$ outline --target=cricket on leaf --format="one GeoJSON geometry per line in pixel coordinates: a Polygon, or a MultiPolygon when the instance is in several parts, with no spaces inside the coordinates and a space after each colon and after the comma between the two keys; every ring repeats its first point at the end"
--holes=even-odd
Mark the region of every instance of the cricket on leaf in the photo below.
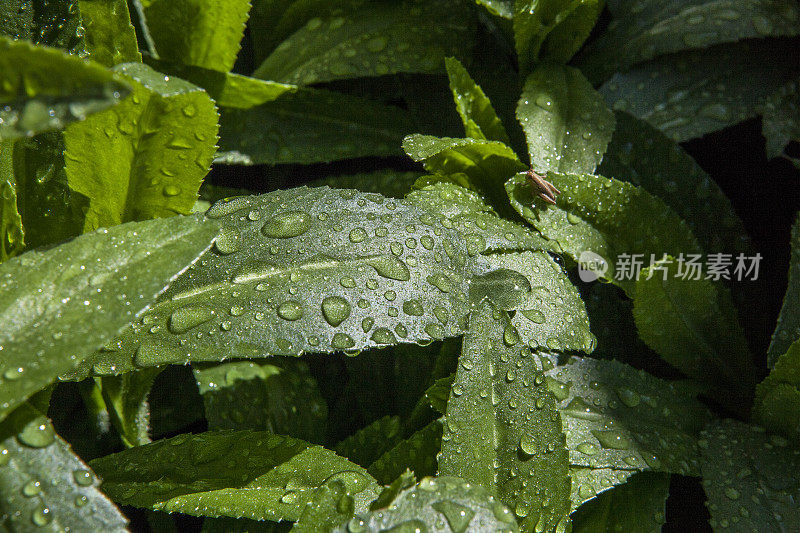
{"type": "Polygon", "coordinates": [[[525,173],[531,180],[535,191],[541,199],[548,203],[555,205],[556,201],[555,195],[561,194],[561,191],[559,190],[542,176],[537,173],[532,168],[525,173]]]}

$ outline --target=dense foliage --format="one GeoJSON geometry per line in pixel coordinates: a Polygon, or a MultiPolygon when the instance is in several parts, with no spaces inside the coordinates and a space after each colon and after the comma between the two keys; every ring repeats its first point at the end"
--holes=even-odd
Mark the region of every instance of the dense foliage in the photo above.
{"type": "Polygon", "coordinates": [[[724,192],[679,144],[760,115],[768,157],[793,159],[787,146],[800,138],[800,8],[794,0],[677,0],[176,0],[6,0],[0,8],[0,531],[342,531],[527,531],[532,532],[661,531],[667,500],[695,481],[709,511],[672,526],[720,531],[799,531],[800,513],[800,218],[793,227],[788,290],[766,355],[751,350],[760,285],[736,275],[681,276],[684,256],[727,258],[732,271],[757,253],[724,192]],[[266,165],[275,183],[247,183],[255,165],[266,165]],[[277,188],[305,172],[323,177],[296,188],[277,188]],[[623,258],[644,258],[639,276],[628,276],[623,258]]]}

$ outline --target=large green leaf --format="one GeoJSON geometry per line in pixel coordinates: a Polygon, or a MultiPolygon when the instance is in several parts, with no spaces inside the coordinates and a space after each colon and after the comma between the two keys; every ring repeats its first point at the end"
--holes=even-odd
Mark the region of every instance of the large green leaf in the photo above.
{"type": "Polygon", "coordinates": [[[403,490],[384,508],[376,509],[368,513],[360,513],[348,522],[333,530],[334,533],[350,533],[354,531],[366,533],[375,533],[387,531],[450,531],[455,532],[478,531],[512,533],[520,530],[515,521],[513,515],[508,509],[493,498],[489,491],[453,476],[432,477],[424,478],[416,486],[403,490]]]}
{"type": "Polygon", "coordinates": [[[586,358],[571,360],[569,364],[546,371],[546,386],[555,395],[566,433],[573,480],[573,502],[575,506],[622,482],[634,473],[645,470],[696,475],[699,471],[699,454],[696,437],[709,418],[709,413],[694,397],[697,392],[684,384],[664,381],[619,362],[586,358]]]}
{"type": "Polygon", "coordinates": [[[131,23],[127,2],[123,0],[78,0],[82,22],[85,31],[86,49],[91,59],[106,66],[112,66],[123,63],[132,62],[141,62],[142,57],[139,51],[134,28],[131,23]]]}
{"type": "Polygon", "coordinates": [[[70,188],[90,199],[84,229],[88,231],[99,227],[163,216],[189,213],[197,199],[197,192],[203,178],[209,169],[216,146],[217,113],[213,102],[203,90],[187,82],[160,74],[143,64],[129,63],[117,68],[134,86],[134,93],[115,109],[92,117],[67,129],[65,133],[66,172],[70,188]]]}
{"type": "Polygon", "coordinates": [[[472,11],[465,0],[432,0],[416,3],[409,0],[394,2],[330,2],[326,0],[298,2],[288,10],[279,24],[288,25],[291,33],[256,69],[254,76],[259,78],[305,85],[344,78],[379,76],[400,72],[438,72],[443,65],[444,57],[458,53],[467,55],[474,42],[475,23],[472,11]]]}
{"type": "Polygon", "coordinates": [[[717,392],[730,405],[749,404],[754,384],[755,368],[729,292],[723,284],[706,279],[695,279],[680,273],[680,263],[670,257],[644,270],[636,283],[633,312],[640,337],[667,361],[687,375],[707,383],[712,387],[723,389],[717,392]]]}
{"type": "Polygon", "coordinates": [[[15,40],[29,41],[35,44],[45,45],[63,49],[73,54],[81,55],[85,52],[83,35],[79,29],[82,23],[80,10],[76,9],[75,2],[57,2],[45,0],[5,0],[0,5],[0,34],[5,35],[15,40]]]}
{"type": "Polygon", "coordinates": [[[633,270],[633,254],[639,254],[638,259],[648,266],[649,262],[661,259],[664,254],[677,256],[681,253],[700,254],[702,249],[686,224],[660,200],[637,186],[600,176],[549,173],[546,177],[563,192],[557,198],[557,206],[546,205],[538,198],[524,175],[518,175],[507,182],[506,188],[514,208],[547,238],[558,243],[563,251],[578,262],[583,252],[592,252],[604,260],[604,264],[586,265],[592,270],[621,287],[631,297],[635,289],[635,278],[633,270]],[[627,257],[631,262],[623,262],[627,257]]]}
{"type": "Polygon", "coordinates": [[[633,476],[623,484],[603,493],[593,500],[582,506],[573,516],[573,532],[578,533],[613,533],[621,531],[634,531],[642,533],[661,533],[665,520],[665,505],[669,492],[670,476],[666,474],[645,472],[633,476]]]}
{"type": "Polygon", "coordinates": [[[616,112],[616,129],[598,170],[600,174],[640,186],[663,201],[685,221],[706,252],[749,252],[749,240],[742,223],[734,211],[730,201],[713,179],[678,145],[658,130],[624,112],[616,112]]]}
{"type": "Polygon", "coordinates": [[[613,18],[607,30],[589,47],[580,64],[587,76],[594,81],[603,81],[616,71],[625,71],[634,64],[648,60],[660,55],[696,48],[704,48],[721,43],[733,42],[745,39],[796,35],[800,30],[798,7],[793,0],[741,0],[736,2],[712,0],[682,0],[670,2],[655,0],[645,0],[638,2],[610,2],[613,18]]]}
{"type": "Polygon", "coordinates": [[[592,173],[600,162],[614,130],[614,115],[606,106],[600,96],[578,70],[568,66],[542,64],[538,66],[526,80],[516,111],[517,117],[526,135],[531,164],[534,170],[542,174],[548,171],[576,173],[592,173]]]}
{"type": "Polygon", "coordinates": [[[299,440],[261,431],[214,431],[194,435],[184,434],[93,460],[90,464],[103,480],[102,489],[118,503],[169,512],[179,512],[196,516],[223,516],[261,520],[297,520],[318,486],[338,480],[355,499],[355,509],[361,511],[378,495],[380,488],[366,470],[321,447],[299,440]]]}
{"type": "Polygon", "coordinates": [[[614,74],[599,90],[614,110],[626,111],[654,126],[676,141],[685,141],[726,127],[756,115],[762,101],[790,79],[800,68],[795,50],[797,44],[790,40],[769,40],[764,42],[748,41],[731,45],[720,45],[701,50],[668,55],[637,65],[627,72],[614,74]],[[746,80],[759,80],[751,84],[746,80]]]}
{"type": "Polygon", "coordinates": [[[286,435],[312,442],[323,442],[328,408],[305,362],[286,359],[273,359],[268,362],[237,361],[208,366],[195,366],[193,370],[205,407],[206,417],[210,430],[225,429],[244,429],[265,430],[278,434],[286,435]]]}
{"type": "Polygon", "coordinates": [[[713,421],[706,429],[700,442],[703,453],[702,472],[704,489],[708,498],[707,505],[711,515],[710,523],[715,530],[750,531],[797,531],[800,527],[800,510],[796,503],[800,497],[800,478],[796,475],[800,468],[800,449],[788,445],[785,438],[767,435],[762,428],[727,419],[713,421]]]}
{"type": "Polygon", "coordinates": [[[0,490],[4,496],[0,500],[0,514],[3,531],[27,532],[40,531],[104,531],[116,533],[128,531],[126,518],[98,488],[99,482],[93,473],[72,451],[69,445],[56,434],[49,420],[30,404],[25,403],[0,425],[0,490]]]}
{"type": "Polygon", "coordinates": [[[484,487],[512,509],[520,521],[524,531],[565,529],[569,522],[570,502],[569,462],[560,418],[556,410],[556,400],[548,389],[537,358],[519,342],[519,336],[509,338],[508,331],[513,327],[507,314],[485,301],[471,313],[458,368],[447,405],[441,451],[438,459],[440,474],[462,477],[470,482],[484,487]]]}
{"type": "Polygon", "coordinates": [[[462,64],[456,58],[446,58],[445,63],[450,83],[450,87],[453,94],[458,112],[462,119],[467,137],[499,141],[510,145],[510,140],[501,121],[497,115],[490,101],[486,96],[480,86],[476,84],[462,64]]]}
{"type": "Polygon", "coordinates": [[[773,367],[780,356],[788,350],[791,344],[800,338],[800,213],[799,213],[792,228],[791,237],[791,248],[790,267],[788,275],[788,285],[776,326],[767,354],[767,363],[769,367],[773,367]]]}
{"type": "MultiPolygon", "coordinates": [[[[800,140],[800,78],[795,78],[778,89],[764,101],[761,111],[763,115],[762,122],[762,131],[766,141],[766,152],[768,158],[783,156],[785,147],[792,141],[800,140]]],[[[798,162],[796,157],[785,156],[792,160],[797,167],[798,162]]]]}
{"type": "Polygon", "coordinates": [[[117,373],[138,367],[190,361],[216,361],[231,357],[263,357],[271,354],[296,355],[305,352],[327,352],[355,350],[401,342],[424,342],[460,334],[467,307],[468,256],[462,235],[444,226],[443,218],[404,201],[390,200],[376,194],[324,188],[300,188],[251,197],[240,197],[215,204],[207,214],[210,223],[224,226],[214,248],[203,256],[197,265],[175,281],[150,311],[120,337],[114,351],[97,354],[95,372],[117,373]]]}
{"type": "Polygon", "coordinates": [[[513,29],[518,59],[523,71],[529,71],[541,59],[550,59],[562,63],[567,62],[580,47],[588,36],[603,7],[603,0],[516,0],[514,4],[513,29]]]}
{"type": "Polygon", "coordinates": [[[223,2],[216,0],[140,0],[149,33],[153,40],[158,57],[168,61],[202,67],[227,73],[232,69],[239,49],[250,7],[250,0],[227,0],[223,2]]]}
{"type": "Polygon", "coordinates": [[[0,110],[0,139],[28,137],[40,132],[62,128],[71,122],[84,120],[87,116],[115,105],[129,92],[129,86],[115,75],[99,65],[55,49],[33,45],[26,41],[14,41],[0,36],[0,110]]]}
{"type": "Polygon", "coordinates": [[[314,163],[369,156],[401,155],[399,146],[404,136],[415,129],[410,117],[404,110],[367,99],[329,91],[307,89],[288,91],[279,87],[275,91],[283,92],[276,99],[248,109],[223,108],[220,124],[220,137],[221,161],[247,164],[314,163]]]}
{"type": "Polygon", "coordinates": [[[321,531],[329,531],[353,517],[354,501],[347,491],[347,487],[340,481],[336,480],[319,487],[304,508],[299,518],[292,529],[292,533],[315,533],[321,531]]]}
{"type": "Polygon", "coordinates": [[[209,244],[216,233],[216,223],[199,224],[196,216],[131,224],[96,232],[51,249],[26,253],[0,264],[0,316],[5,325],[0,336],[0,375],[2,379],[0,390],[0,420],[31,395],[55,380],[58,375],[68,371],[105,343],[152,301],[174,275],[193,262],[209,244]]]}
{"type": "Polygon", "coordinates": [[[793,343],[787,352],[779,358],[768,377],[757,386],[755,403],[753,409],[753,416],[754,420],[769,430],[783,434],[794,442],[798,442],[800,435],[800,339],[793,343]]]}
{"type": "Polygon", "coordinates": [[[19,254],[24,248],[24,231],[17,204],[16,179],[13,164],[13,158],[14,140],[0,141],[0,262],[19,254]]]}

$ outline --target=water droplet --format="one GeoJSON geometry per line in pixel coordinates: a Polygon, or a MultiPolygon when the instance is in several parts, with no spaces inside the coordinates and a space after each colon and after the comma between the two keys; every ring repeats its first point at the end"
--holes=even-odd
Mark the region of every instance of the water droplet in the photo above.
{"type": "Polygon", "coordinates": [[[530,456],[536,455],[538,452],[535,440],[533,436],[527,433],[523,433],[520,439],[519,444],[520,450],[524,453],[530,456]]]}
{"type": "Polygon", "coordinates": [[[88,486],[92,484],[94,480],[93,474],[89,470],[83,469],[78,469],[73,472],[73,478],[79,486],[88,486]]]}
{"type": "Polygon", "coordinates": [[[379,52],[383,50],[387,45],[387,41],[385,37],[379,36],[380,37],[375,37],[368,40],[366,44],[366,48],[371,52],[379,52]]]}
{"type": "Polygon", "coordinates": [[[21,491],[24,497],[32,497],[40,494],[42,490],[40,481],[35,480],[31,480],[23,486],[21,491]]]}
{"type": "Polygon", "coordinates": [[[51,523],[52,521],[52,514],[49,508],[45,506],[41,505],[32,512],[31,519],[34,524],[38,526],[43,527],[51,523]]]}
{"type": "Polygon", "coordinates": [[[569,397],[569,393],[572,383],[573,382],[563,383],[549,376],[546,376],[545,380],[548,390],[555,396],[558,401],[563,401],[569,397]]]}
{"type": "Polygon", "coordinates": [[[773,26],[769,19],[762,15],[758,15],[753,18],[752,23],[757,33],[764,36],[770,36],[773,30],[773,26]]]}
{"type": "Polygon", "coordinates": [[[546,111],[551,111],[552,105],[552,101],[546,94],[541,94],[535,98],[535,104],[542,109],[546,111]]]}
{"type": "Polygon", "coordinates": [[[545,323],[546,319],[545,315],[540,311],[536,309],[530,309],[526,310],[522,310],[521,312],[524,317],[533,322],[537,324],[541,324],[545,323]]]}
{"type": "Polygon", "coordinates": [[[390,279],[401,281],[408,281],[410,278],[410,272],[407,265],[403,261],[396,257],[392,256],[379,256],[370,258],[365,261],[368,265],[372,266],[380,276],[390,279]]]}
{"type": "Polygon", "coordinates": [[[702,107],[699,111],[699,115],[723,122],[730,120],[731,116],[731,113],[728,107],[721,103],[713,103],[702,107]]]}
{"type": "Polygon", "coordinates": [[[43,417],[39,417],[28,424],[18,433],[17,438],[21,443],[34,448],[43,448],[53,443],[55,439],[55,432],[51,424],[43,417]]]}
{"type": "Polygon", "coordinates": [[[598,420],[603,417],[602,413],[598,412],[595,408],[587,403],[581,397],[575,397],[570,402],[563,410],[571,416],[582,419],[589,420],[598,420]]]}
{"type": "Polygon", "coordinates": [[[351,305],[345,298],[338,296],[331,296],[323,299],[322,306],[322,312],[325,319],[332,327],[337,327],[351,315],[351,305]]]}
{"type": "Polygon", "coordinates": [[[292,504],[296,502],[298,498],[298,497],[297,493],[293,491],[289,491],[284,494],[280,497],[280,502],[286,504],[292,504]]]}
{"type": "Polygon", "coordinates": [[[380,327],[375,330],[372,335],[371,338],[372,341],[378,344],[393,344],[397,342],[394,333],[390,330],[384,327],[380,327]]]}
{"type": "Polygon", "coordinates": [[[236,252],[240,249],[241,243],[241,237],[240,233],[236,228],[230,227],[224,227],[214,241],[216,250],[221,254],[228,255],[236,252]]]}
{"type": "Polygon", "coordinates": [[[585,442],[580,444],[576,447],[577,451],[590,456],[595,455],[599,451],[599,447],[595,444],[590,442],[585,442]]]}
{"type": "Polygon", "coordinates": [[[335,349],[339,349],[343,350],[351,348],[355,346],[355,342],[349,335],[340,332],[335,334],[331,342],[331,346],[335,349]]]}
{"type": "Polygon", "coordinates": [[[262,234],[270,238],[289,238],[296,237],[305,233],[311,228],[311,218],[308,213],[301,211],[292,211],[278,215],[267,222],[262,228],[262,234]]]}
{"type": "Polygon", "coordinates": [[[641,398],[639,394],[633,390],[621,388],[616,390],[617,395],[620,399],[623,404],[629,407],[636,407],[640,402],[641,398]]]}
{"type": "Polygon", "coordinates": [[[170,316],[168,322],[168,329],[175,334],[182,334],[209,321],[214,317],[215,313],[212,309],[202,306],[186,306],[174,310],[170,316]]]}
{"type": "Polygon", "coordinates": [[[426,325],[424,329],[427,335],[434,339],[442,339],[446,336],[446,332],[444,328],[440,325],[431,323],[426,325]]]}
{"type": "Polygon", "coordinates": [[[181,188],[175,185],[168,185],[164,187],[163,192],[164,196],[171,197],[177,196],[178,195],[182,192],[181,188]]]}
{"type": "Polygon", "coordinates": [[[732,500],[737,500],[740,496],[740,494],[738,490],[732,487],[727,487],[724,492],[727,497],[732,500]]]}
{"type": "Polygon", "coordinates": [[[603,447],[609,449],[617,449],[619,450],[631,448],[632,444],[629,438],[622,432],[618,430],[591,430],[591,432],[598,440],[603,447]]]}
{"type": "Polygon", "coordinates": [[[372,317],[367,317],[362,320],[361,326],[362,324],[362,329],[365,333],[370,331],[374,325],[375,321],[372,317]]]}
{"type": "Polygon", "coordinates": [[[363,241],[367,238],[367,232],[362,228],[356,228],[350,231],[349,240],[353,243],[359,243],[363,241]]]}
{"type": "Polygon", "coordinates": [[[293,321],[297,320],[303,317],[304,311],[303,304],[297,301],[290,300],[282,303],[278,306],[277,315],[286,320],[293,321]]]}
{"type": "Polygon", "coordinates": [[[405,314],[412,316],[422,316],[424,313],[424,309],[422,305],[419,301],[415,300],[409,300],[404,302],[402,307],[405,314]]]}
{"type": "Polygon", "coordinates": [[[432,504],[432,507],[444,516],[453,533],[464,533],[467,529],[475,514],[475,512],[471,509],[449,500],[441,500],[432,504]]]}

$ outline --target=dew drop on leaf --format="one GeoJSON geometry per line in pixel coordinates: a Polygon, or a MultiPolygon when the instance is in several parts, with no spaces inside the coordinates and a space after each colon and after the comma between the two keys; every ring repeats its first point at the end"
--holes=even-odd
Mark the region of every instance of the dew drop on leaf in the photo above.
{"type": "Polygon", "coordinates": [[[311,218],[309,214],[303,211],[292,211],[278,215],[265,223],[261,230],[263,235],[270,238],[290,238],[299,236],[307,232],[311,226],[311,218]]]}
{"type": "Polygon", "coordinates": [[[349,317],[351,312],[351,305],[345,298],[338,296],[331,296],[323,299],[322,304],[322,312],[325,319],[332,327],[337,327],[349,317]]]}

